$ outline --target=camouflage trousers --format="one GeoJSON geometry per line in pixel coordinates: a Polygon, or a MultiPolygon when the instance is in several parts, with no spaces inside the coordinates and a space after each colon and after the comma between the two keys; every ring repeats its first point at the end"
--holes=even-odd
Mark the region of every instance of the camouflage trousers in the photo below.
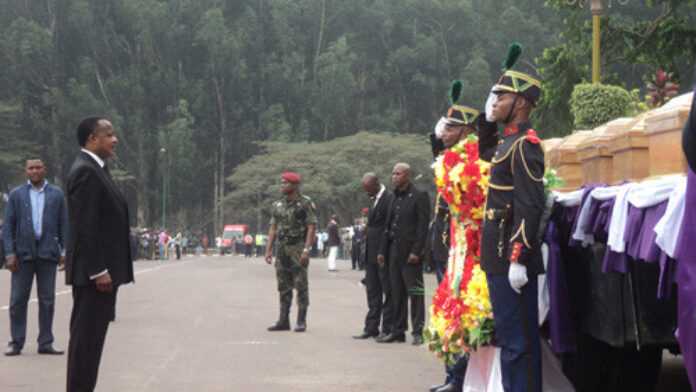
{"type": "Polygon", "coordinates": [[[275,264],[279,295],[281,306],[290,308],[293,296],[293,289],[297,290],[297,303],[299,308],[306,308],[309,304],[309,296],[307,267],[300,265],[300,259],[303,249],[303,245],[281,245],[278,248],[277,258],[275,264]]]}

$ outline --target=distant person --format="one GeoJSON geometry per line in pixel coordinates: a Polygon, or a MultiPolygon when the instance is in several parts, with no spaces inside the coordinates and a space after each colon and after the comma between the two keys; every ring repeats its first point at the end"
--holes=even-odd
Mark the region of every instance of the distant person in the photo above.
{"type": "Polygon", "coordinates": [[[341,245],[341,241],[339,233],[338,223],[338,219],[336,215],[332,215],[327,227],[328,243],[327,241],[328,249],[328,271],[334,272],[338,270],[337,269],[336,260],[338,256],[339,248],[341,245]]]}
{"type": "Polygon", "coordinates": [[[174,239],[174,245],[176,257],[176,261],[181,259],[182,247],[182,236],[181,232],[178,232],[174,239]]]}
{"type": "Polygon", "coordinates": [[[78,142],[82,150],[76,158],[69,172],[67,182],[67,196],[69,216],[71,230],[66,255],[66,283],[72,286],[73,306],[70,322],[70,336],[67,371],[67,392],[90,392],[95,389],[101,357],[109,323],[115,318],[115,306],[117,293],[120,286],[132,282],[134,277],[129,240],[129,219],[128,204],[112,178],[105,160],[112,157],[118,141],[111,122],[103,118],[94,117],[83,120],[79,125],[77,131],[78,142]]]}
{"type": "Polygon", "coordinates": [[[315,212],[316,207],[310,198],[301,194],[299,188],[301,181],[299,174],[290,172],[284,172],[281,178],[281,191],[285,196],[273,204],[265,260],[270,265],[273,261],[273,244],[277,238],[278,244],[275,265],[280,303],[280,312],[278,320],[268,331],[285,331],[290,329],[289,316],[294,288],[297,292],[298,315],[295,332],[305,332],[307,327],[306,319],[309,302],[308,273],[309,257],[310,248],[315,235],[317,221],[315,212]]]}
{"type": "Polygon", "coordinates": [[[169,236],[165,230],[162,230],[159,235],[158,239],[159,251],[160,260],[164,260],[168,257],[168,253],[167,249],[169,241],[169,236]]]}
{"type": "Polygon", "coordinates": [[[5,211],[3,241],[7,267],[12,273],[11,281],[9,314],[10,318],[11,340],[5,353],[6,357],[20,355],[25,343],[27,320],[27,309],[34,277],[37,283],[39,321],[38,354],[62,355],[63,351],[55,349],[53,345],[54,339],[52,328],[54,314],[56,275],[58,266],[63,266],[65,261],[65,246],[68,230],[68,218],[63,191],[46,180],[46,168],[41,159],[31,159],[26,161],[25,170],[28,180],[26,184],[16,188],[10,193],[5,211]]]}
{"type": "Polygon", "coordinates": [[[203,248],[203,252],[207,255],[207,253],[209,245],[209,239],[208,235],[204,233],[201,238],[201,244],[203,248]]]}
{"type": "Polygon", "coordinates": [[[243,239],[244,243],[244,255],[249,258],[252,257],[252,252],[254,245],[254,237],[250,234],[246,234],[243,239]]]}
{"type": "Polygon", "coordinates": [[[397,163],[392,172],[392,183],[394,187],[394,196],[391,204],[384,234],[377,260],[380,265],[388,264],[394,311],[394,325],[390,335],[377,340],[381,343],[404,342],[408,325],[409,303],[410,301],[413,345],[423,344],[422,334],[425,320],[424,287],[422,259],[426,242],[430,215],[430,204],[428,194],[416,188],[411,181],[411,169],[407,163],[397,163]]]}
{"type": "Polygon", "coordinates": [[[351,261],[353,270],[357,269],[362,270],[364,269],[363,263],[364,235],[364,228],[360,220],[356,220],[355,224],[353,227],[353,232],[351,250],[351,261]]]}
{"type": "Polygon", "coordinates": [[[256,247],[255,254],[258,258],[259,257],[263,254],[263,234],[259,233],[257,233],[254,237],[255,249],[256,247]]]}

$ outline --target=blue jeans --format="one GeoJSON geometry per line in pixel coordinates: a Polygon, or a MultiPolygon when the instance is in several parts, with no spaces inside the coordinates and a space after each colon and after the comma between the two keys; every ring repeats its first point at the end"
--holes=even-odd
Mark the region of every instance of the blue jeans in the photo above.
{"type": "Polygon", "coordinates": [[[530,276],[529,281],[522,289],[522,294],[516,293],[512,288],[506,275],[492,275],[488,274],[487,278],[494,316],[496,341],[501,350],[501,364],[504,392],[541,392],[541,383],[542,377],[541,368],[540,338],[538,324],[538,283],[537,276],[530,276]]]}
{"type": "Polygon", "coordinates": [[[39,329],[38,344],[40,349],[52,346],[54,339],[52,331],[52,325],[54,314],[57,261],[37,259],[39,260],[20,260],[18,270],[12,273],[11,280],[10,307],[10,325],[12,339],[9,344],[21,350],[24,346],[26,338],[27,312],[34,276],[36,274],[39,312],[39,329]]]}

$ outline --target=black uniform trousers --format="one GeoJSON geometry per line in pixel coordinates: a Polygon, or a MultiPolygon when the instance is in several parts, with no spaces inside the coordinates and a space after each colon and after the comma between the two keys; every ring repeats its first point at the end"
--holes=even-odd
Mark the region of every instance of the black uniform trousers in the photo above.
{"type": "Polygon", "coordinates": [[[385,334],[391,334],[393,323],[393,307],[388,262],[382,268],[375,262],[367,262],[365,266],[365,282],[368,308],[368,312],[366,316],[364,332],[373,335],[379,334],[381,321],[381,332],[385,334]]]}
{"type": "Polygon", "coordinates": [[[425,315],[424,290],[423,269],[422,263],[412,264],[407,263],[408,254],[404,257],[400,254],[397,241],[392,241],[390,245],[389,256],[389,271],[394,313],[394,325],[392,330],[392,334],[397,335],[404,335],[408,328],[408,305],[410,301],[411,324],[413,336],[421,336],[423,331],[425,315]]]}
{"type": "Polygon", "coordinates": [[[70,322],[70,338],[68,352],[67,392],[91,392],[95,389],[101,357],[109,323],[115,316],[115,304],[117,293],[117,289],[110,293],[99,292],[93,284],[88,286],[73,286],[72,291],[74,304],[70,322]]]}

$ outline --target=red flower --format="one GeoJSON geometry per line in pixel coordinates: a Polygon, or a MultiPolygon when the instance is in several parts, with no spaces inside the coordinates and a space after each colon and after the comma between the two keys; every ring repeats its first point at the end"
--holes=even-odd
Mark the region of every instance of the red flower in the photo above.
{"type": "Polygon", "coordinates": [[[444,164],[447,169],[450,169],[462,161],[459,154],[451,150],[448,150],[444,155],[443,160],[444,164]]]}

